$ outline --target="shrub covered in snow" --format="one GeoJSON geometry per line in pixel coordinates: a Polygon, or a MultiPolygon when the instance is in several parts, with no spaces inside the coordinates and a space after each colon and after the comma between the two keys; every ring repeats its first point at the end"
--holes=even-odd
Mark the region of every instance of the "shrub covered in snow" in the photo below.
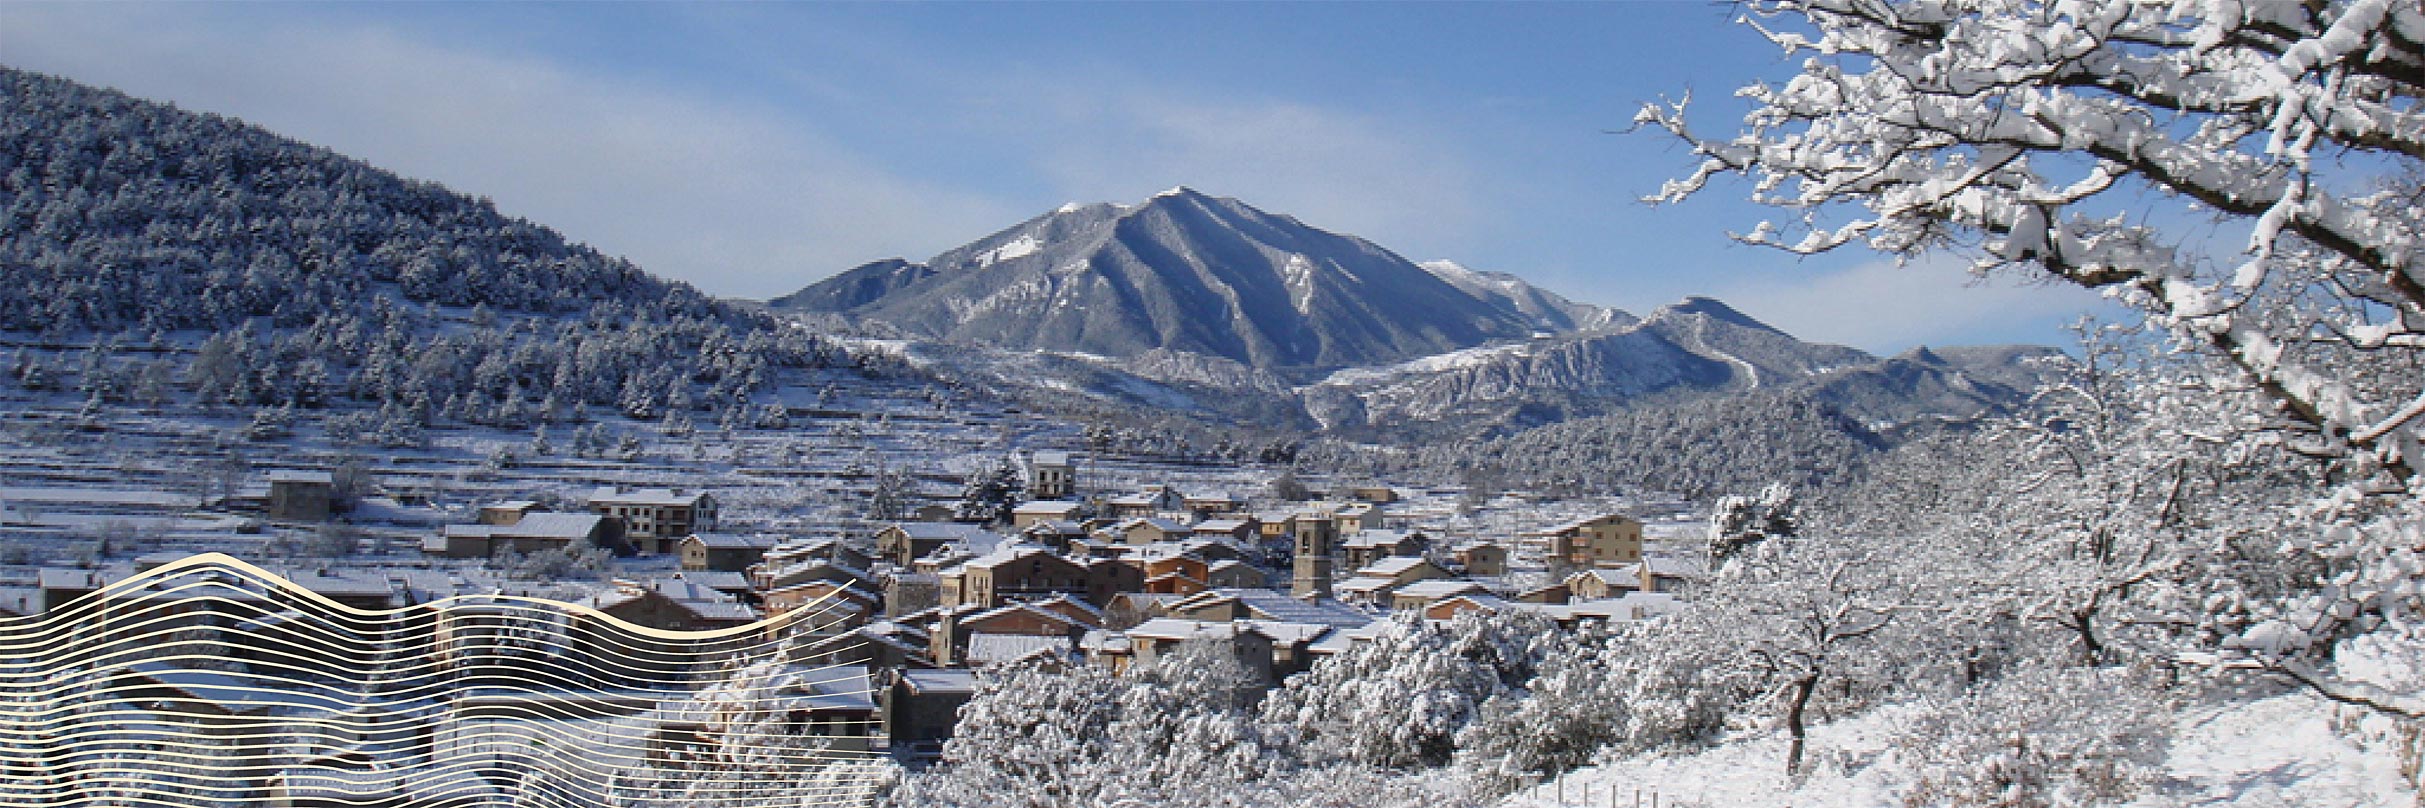
{"type": "Polygon", "coordinates": [[[1937,701],[1908,720],[1894,745],[1910,769],[1913,785],[1904,802],[1908,806],[1991,806],[1995,808],[2062,808],[2123,803],[2135,797],[2160,776],[2170,738],[2172,713],[2165,699],[2139,677],[2118,668],[2059,671],[2036,670],[2003,679],[1961,696],[1937,701]]]}

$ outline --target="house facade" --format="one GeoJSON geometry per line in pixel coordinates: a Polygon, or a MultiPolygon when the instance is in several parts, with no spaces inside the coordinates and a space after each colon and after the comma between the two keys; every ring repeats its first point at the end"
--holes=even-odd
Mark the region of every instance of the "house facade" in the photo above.
{"type": "Polygon", "coordinates": [[[1623,566],[1641,561],[1643,550],[1643,527],[1641,522],[1623,514],[1608,514],[1565,523],[1540,530],[1523,532],[1521,537],[1541,550],[1545,559],[1553,565],[1576,567],[1623,566]]]}
{"type": "Polygon", "coordinates": [[[671,553],[675,542],[694,533],[714,530],[717,519],[717,505],[712,495],[705,492],[686,492],[681,489],[657,488],[625,492],[603,487],[593,494],[588,501],[588,509],[600,515],[618,518],[624,523],[627,538],[639,552],[654,554],[671,553]]]}

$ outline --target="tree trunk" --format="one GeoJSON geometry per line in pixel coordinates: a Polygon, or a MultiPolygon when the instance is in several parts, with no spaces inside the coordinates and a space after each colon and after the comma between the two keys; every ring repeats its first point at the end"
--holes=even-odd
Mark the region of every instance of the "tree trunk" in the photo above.
{"type": "Polygon", "coordinates": [[[2099,664],[2105,656],[2105,646],[2097,635],[2095,627],[2097,608],[2093,603],[2074,613],[2072,627],[2078,636],[2081,645],[2083,666],[2093,666],[2099,664]]]}
{"type": "Polygon", "coordinates": [[[1787,718],[1790,741],[1786,764],[1786,772],[1789,778],[1800,774],[1805,750],[1806,738],[1805,714],[1807,704],[1814,692],[1819,679],[1818,673],[1811,673],[1795,681],[1787,718]]]}

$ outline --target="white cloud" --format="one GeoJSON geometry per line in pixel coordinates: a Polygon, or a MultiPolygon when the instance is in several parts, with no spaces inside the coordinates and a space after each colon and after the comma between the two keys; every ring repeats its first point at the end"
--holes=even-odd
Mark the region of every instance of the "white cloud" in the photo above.
{"type": "Polygon", "coordinates": [[[1953,259],[1925,259],[1901,266],[1886,260],[1862,263],[1840,271],[1733,283],[1714,294],[1743,312],[1805,340],[1849,345],[1885,355],[1922,344],[1939,346],[2001,342],[2059,343],[2061,336],[2055,326],[2087,313],[2121,321],[2131,315],[2092,292],[2069,286],[2030,284],[2010,277],[1975,278],[1953,259]]]}
{"type": "Polygon", "coordinates": [[[475,53],[372,27],[264,23],[248,26],[223,17],[158,6],[19,7],[7,8],[0,44],[12,64],[198,109],[228,114],[404,174],[492,198],[503,211],[532,219],[666,276],[691,281],[711,293],[752,297],[780,294],[864,260],[908,252],[916,258],[1030,213],[971,192],[907,179],[775,109],[714,102],[521,57],[475,53]]]}

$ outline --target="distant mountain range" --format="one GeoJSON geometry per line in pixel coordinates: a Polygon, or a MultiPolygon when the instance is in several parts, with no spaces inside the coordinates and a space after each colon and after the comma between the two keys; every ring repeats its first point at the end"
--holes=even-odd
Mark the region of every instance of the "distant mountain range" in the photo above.
{"type": "Polygon", "coordinates": [[[1070,204],[919,263],[897,258],[868,263],[769,303],[776,310],[841,316],[887,333],[960,346],[925,350],[927,360],[998,389],[1032,388],[1040,395],[1091,394],[1110,404],[1204,409],[1267,420],[1284,411],[1299,426],[1384,439],[1411,433],[1505,431],[1630,408],[1768,388],[1803,387],[1857,419],[1885,426],[1917,418],[1963,418],[2014,404],[2032,388],[2047,349],[2021,348],[1921,352],[1885,360],[1848,347],[1804,342],[1711,298],[1691,297],[1638,318],[1622,310],[1572,301],[1505,273],[1473,271],[1448,260],[1413,263],[1368,241],[1181,187],[1134,205],[1070,204]],[[1024,358],[1020,352],[1057,354],[1068,362],[1024,358]]]}

